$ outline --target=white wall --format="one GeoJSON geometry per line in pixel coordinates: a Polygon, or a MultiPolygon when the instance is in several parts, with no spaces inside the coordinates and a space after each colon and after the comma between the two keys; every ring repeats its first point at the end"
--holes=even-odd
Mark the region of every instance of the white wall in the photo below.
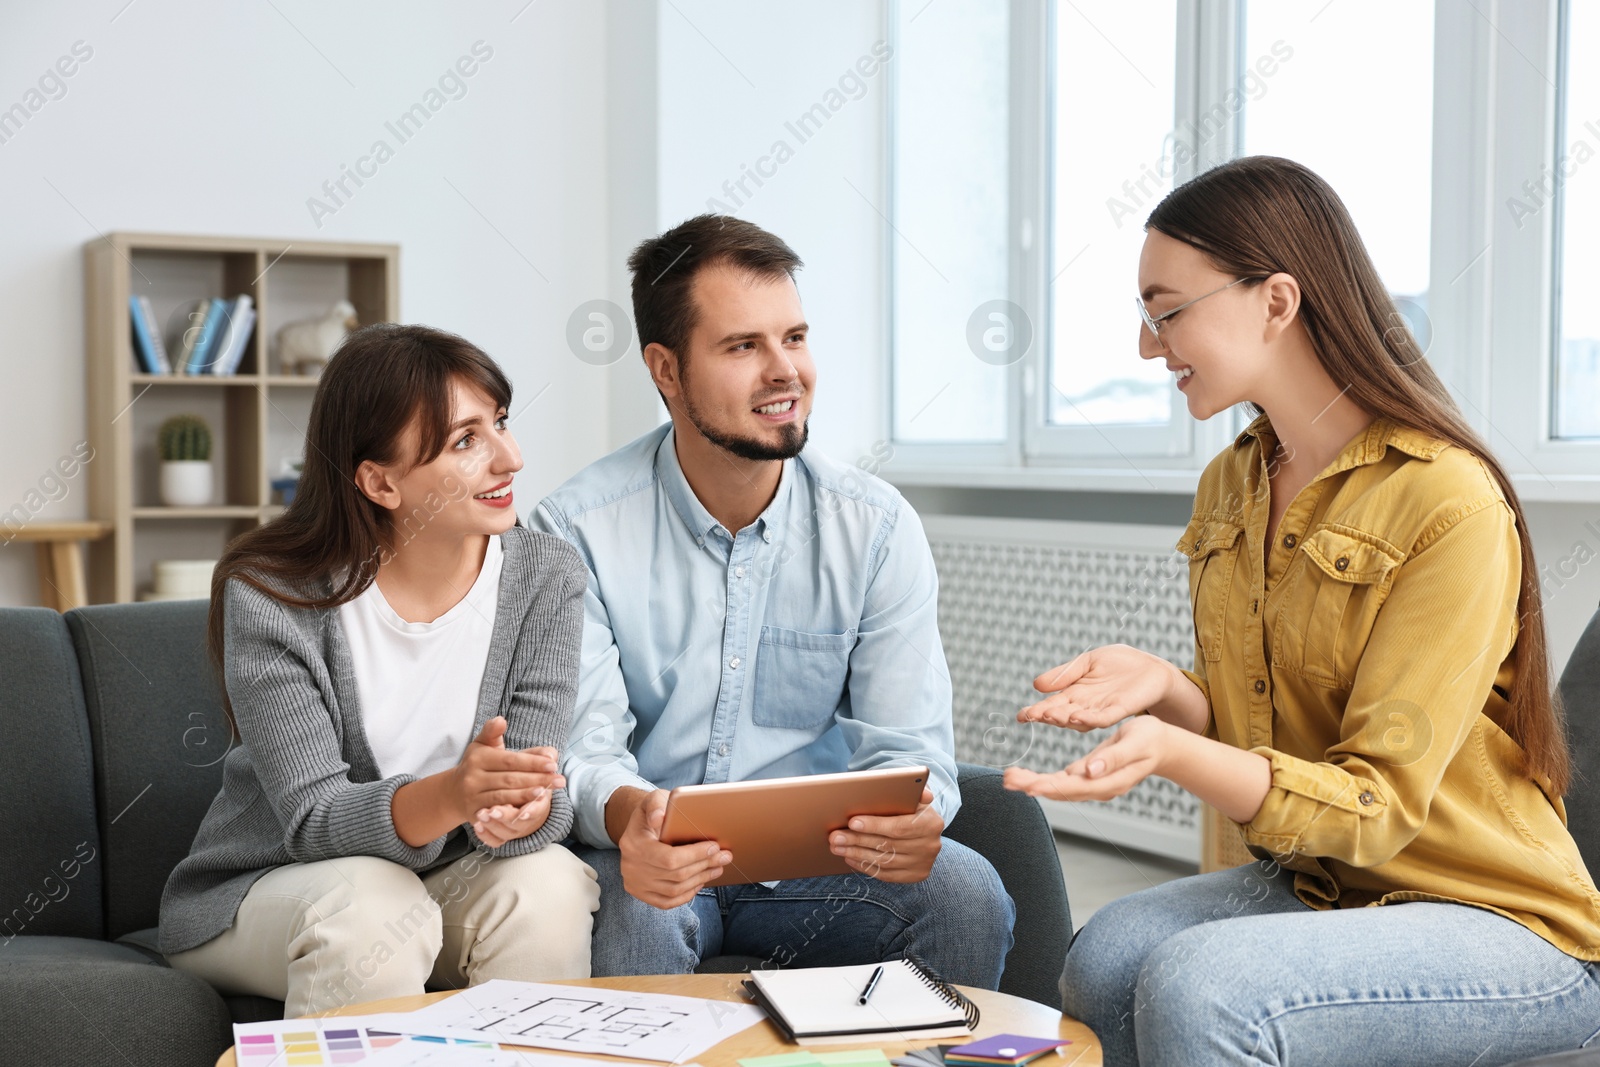
{"type": "MultiPolygon", "coordinates": [[[[0,110],[14,104],[56,60],[81,40],[93,54],[0,150],[0,202],[6,205],[5,241],[0,242],[0,420],[6,453],[0,461],[0,512],[10,509],[85,433],[82,244],[118,229],[399,242],[402,248],[400,291],[403,318],[457,331],[485,348],[508,368],[520,403],[551,387],[514,425],[527,460],[517,495],[529,505],[607,447],[606,372],[575,359],[564,342],[567,315],[588,298],[614,297],[608,251],[607,8],[584,0],[512,0],[483,7],[424,3],[324,5],[301,0],[225,5],[186,0],[110,0],[82,6],[10,1],[0,36],[0,110]],[[413,138],[402,146],[384,129],[480,39],[494,52],[413,138]],[[318,229],[305,202],[382,137],[395,155],[318,229]]],[[[32,549],[17,542],[0,549],[0,604],[38,603],[32,549]]],[[[37,516],[39,521],[87,518],[81,483],[37,516]]]]}
{"type": "Polygon", "coordinates": [[[828,0],[788,5],[761,5],[722,0],[696,0],[659,6],[659,221],[662,229],[710,209],[746,218],[784,238],[806,263],[797,279],[818,367],[816,406],[811,420],[812,442],[836,459],[852,463],[886,435],[884,372],[887,347],[883,240],[885,200],[885,96],[891,69],[882,69],[866,79],[858,100],[839,90],[839,79],[886,36],[881,4],[850,0],[828,0]],[[787,127],[816,104],[840,103],[804,141],[787,127]],[[723,188],[758,167],[773,174],[730,191],[723,188]],[[779,165],[773,149],[782,140],[794,154],[779,165]]]}

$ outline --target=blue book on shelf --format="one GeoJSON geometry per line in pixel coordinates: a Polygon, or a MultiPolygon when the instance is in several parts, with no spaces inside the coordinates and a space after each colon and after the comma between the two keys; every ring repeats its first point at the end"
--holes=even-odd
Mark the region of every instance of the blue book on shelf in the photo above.
{"type": "Polygon", "coordinates": [[[137,299],[151,344],[158,373],[170,374],[174,371],[162,329],[156,317],[153,306],[148,296],[140,295],[137,299]]]}
{"type": "Polygon", "coordinates": [[[231,302],[229,315],[225,325],[225,337],[210,369],[210,373],[221,376],[232,375],[237,372],[251,336],[256,317],[252,297],[242,293],[231,302]]]}
{"type": "Polygon", "coordinates": [[[220,345],[227,331],[226,326],[227,303],[219,298],[212,298],[187,368],[189,374],[204,374],[215,359],[220,345]]]}
{"type": "Polygon", "coordinates": [[[144,373],[151,374],[161,373],[161,366],[153,338],[154,332],[146,317],[138,296],[130,296],[129,300],[133,345],[137,362],[144,373]]]}

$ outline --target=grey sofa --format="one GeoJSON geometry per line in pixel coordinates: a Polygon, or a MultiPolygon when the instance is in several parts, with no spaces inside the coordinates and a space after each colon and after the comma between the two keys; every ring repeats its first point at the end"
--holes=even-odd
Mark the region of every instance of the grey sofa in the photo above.
{"type": "MultiPolygon", "coordinates": [[[[0,1064],[112,1062],[123,1066],[209,1064],[231,1044],[231,1022],[281,1017],[282,1003],[261,998],[221,996],[203,981],[167,966],[153,943],[160,895],[169,872],[184,855],[221,781],[221,760],[232,743],[204,651],[204,601],[88,607],[60,615],[44,609],[0,608],[0,820],[8,839],[0,869],[0,1064]]],[[[1008,959],[1002,990],[1058,1007],[1057,983],[1072,930],[1067,899],[1050,831],[1035,801],[1002,789],[999,771],[962,765],[963,809],[947,833],[990,857],[1018,906],[1016,944],[1008,959]]],[[[704,970],[729,970],[738,960],[707,960],[704,970]]]]}
{"type": "MultiPolygon", "coordinates": [[[[1574,649],[1561,676],[1558,688],[1566,714],[1574,772],[1572,784],[1565,799],[1569,827],[1591,875],[1600,878],[1600,612],[1591,619],[1574,649]]],[[[1600,1067],[1600,1019],[1594,1020],[1596,1034],[1587,1047],[1518,1062],[1514,1067],[1600,1067]]]]}

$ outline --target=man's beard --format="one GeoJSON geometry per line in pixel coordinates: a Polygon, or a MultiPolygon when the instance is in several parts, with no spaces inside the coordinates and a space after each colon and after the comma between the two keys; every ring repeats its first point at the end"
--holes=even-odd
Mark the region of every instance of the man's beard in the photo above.
{"type": "Polygon", "coordinates": [[[685,378],[685,388],[679,398],[685,415],[698,432],[713,444],[742,459],[757,461],[787,460],[799,454],[807,443],[809,432],[809,417],[803,424],[789,423],[779,425],[781,442],[773,444],[754,438],[725,433],[707,425],[688,397],[687,382],[685,378]]]}

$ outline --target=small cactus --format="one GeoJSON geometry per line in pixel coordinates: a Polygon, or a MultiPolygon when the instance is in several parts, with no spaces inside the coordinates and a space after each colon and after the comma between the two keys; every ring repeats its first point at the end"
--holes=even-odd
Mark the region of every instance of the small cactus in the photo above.
{"type": "Polygon", "coordinates": [[[158,447],[162,462],[190,460],[206,461],[210,459],[212,442],[210,429],[204,419],[191,415],[175,415],[160,425],[158,447]]]}

